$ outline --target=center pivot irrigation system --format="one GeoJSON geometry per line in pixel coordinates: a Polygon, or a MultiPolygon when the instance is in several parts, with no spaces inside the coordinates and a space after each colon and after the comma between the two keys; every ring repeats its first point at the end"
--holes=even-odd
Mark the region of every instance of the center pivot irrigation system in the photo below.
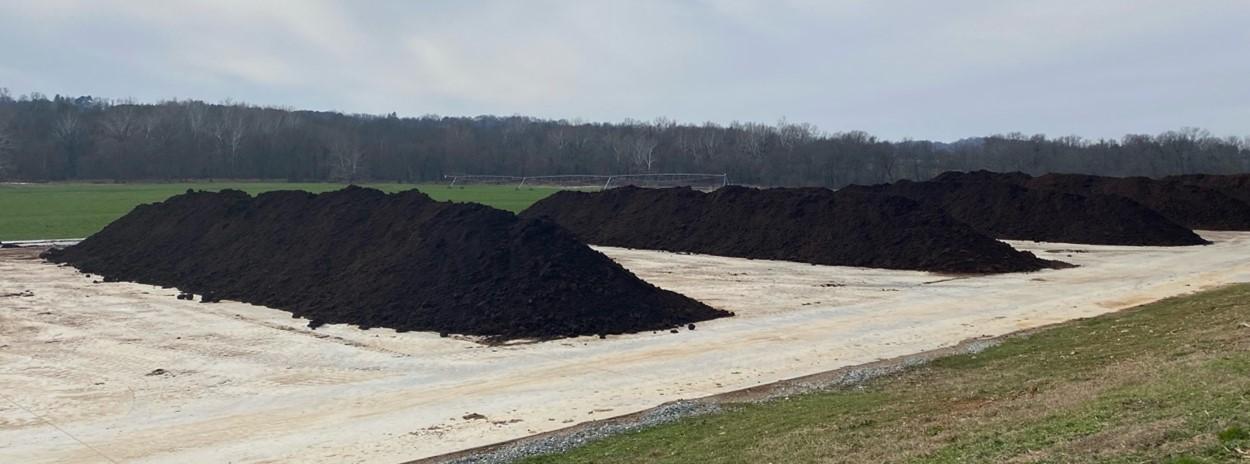
{"type": "Polygon", "coordinates": [[[597,188],[601,190],[630,185],[649,187],[663,187],[686,186],[703,189],[715,189],[729,184],[727,174],[687,173],[649,173],[643,174],[593,175],[553,175],[531,176],[479,175],[445,175],[444,178],[450,180],[448,187],[451,188],[474,184],[505,185],[512,184],[518,189],[528,186],[556,186],[566,188],[597,188]]]}

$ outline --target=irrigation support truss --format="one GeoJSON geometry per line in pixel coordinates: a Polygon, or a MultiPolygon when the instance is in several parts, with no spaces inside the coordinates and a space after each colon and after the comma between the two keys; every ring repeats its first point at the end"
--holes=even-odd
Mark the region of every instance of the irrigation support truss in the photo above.
{"type": "MultiPolygon", "coordinates": [[[[720,179],[719,187],[728,185],[728,177],[726,173],[715,174],[707,173],[647,173],[645,174],[585,175],[554,175],[532,176],[480,175],[463,174],[459,175],[444,175],[444,179],[450,179],[449,188],[454,187],[463,180],[483,180],[501,184],[511,182],[518,182],[515,188],[520,189],[528,183],[532,185],[536,183],[548,183],[557,184],[562,180],[566,181],[583,179],[584,180],[603,180],[599,190],[606,190],[610,188],[614,180],[629,179],[659,179],[657,180],[686,178],[695,179],[720,179]]],[[[594,185],[598,185],[597,181],[594,185]]]]}

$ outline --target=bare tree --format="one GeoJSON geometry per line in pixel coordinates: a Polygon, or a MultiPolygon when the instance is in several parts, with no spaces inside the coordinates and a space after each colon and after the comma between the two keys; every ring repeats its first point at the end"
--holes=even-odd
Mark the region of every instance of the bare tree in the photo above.
{"type": "Polygon", "coordinates": [[[232,175],[238,175],[238,164],[239,150],[246,134],[243,109],[235,105],[222,106],[221,117],[213,128],[213,135],[227,158],[232,175]]]}
{"type": "Polygon", "coordinates": [[[15,144],[12,137],[4,127],[0,127],[0,179],[8,178],[16,175],[15,169],[15,164],[12,158],[15,144]]]}
{"type": "Polygon", "coordinates": [[[632,156],[634,163],[648,173],[653,172],[653,167],[656,160],[655,155],[655,150],[659,143],[659,140],[649,134],[638,134],[633,136],[628,148],[632,156]]]}
{"type": "Polygon", "coordinates": [[[164,122],[168,120],[166,115],[156,109],[146,112],[138,119],[138,132],[144,140],[150,140],[156,138],[158,132],[161,128],[164,122]]]}
{"type": "Polygon", "coordinates": [[[631,133],[625,132],[608,133],[605,142],[613,158],[618,167],[635,166],[641,169],[645,172],[649,172],[653,169],[655,161],[655,150],[659,143],[658,139],[646,132],[631,133]]]}
{"type": "Polygon", "coordinates": [[[185,104],[185,110],[188,127],[192,134],[198,134],[204,132],[206,121],[207,108],[204,103],[196,101],[190,101],[185,104]]]}
{"type": "Polygon", "coordinates": [[[353,184],[361,173],[363,162],[365,158],[365,153],[358,142],[354,137],[340,137],[333,141],[330,147],[330,155],[333,163],[332,174],[336,179],[344,180],[349,184],[353,184]]]}
{"type": "Polygon", "coordinates": [[[131,102],[123,102],[123,104],[114,106],[105,111],[101,118],[101,126],[105,135],[110,138],[116,141],[123,141],[140,130],[140,124],[137,112],[137,107],[131,102]]]}
{"type": "Polygon", "coordinates": [[[632,144],[632,140],[624,134],[617,132],[610,132],[605,135],[604,143],[612,155],[613,160],[618,167],[623,166],[627,157],[629,156],[632,144]]]}
{"type": "Polygon", "coordinates": [[[781,145],[788,151],[793,151],[796,147],[812,142],[818,135],[818,130],[815,126],[808,123],[800,123],[798,124],[788,123],[785,118],[781,118],[777,126],[777,131],[781,145]]]}
{"type": "Polygon", "coordinates": [[[571,138],[568,133],[569,131],[568,127],[564,125],[558,125],[547,132],[547,144],[553,148],[558,153],[563,151],[571,142],[571,138]]]}
{"type": "Polygon", "coordinates": [[[677,122],[671,118],[663,117],[657,117],[650,126],[659,133],[664,133],[674,129],[678,126],[677,122]]]}
{"type": "Polygon", "coordinates": [[[684,159],[688,160],[692,164],[697,162],[699,147],[697,136],[693,129],[687,128],[676,129],[676,136],[675,145],[678,151],[682,154],[684,159]]]}
{"type": "Polygon", "coordinates": [[[270,108],[264,108],[253,115],[255,129],[258,133],[267,135],[274,134],[281,131],[292,129],[298,126],[300,122],[299,116],[292,111],[270,108]]]}
{"type": "Polygon", "coordinates": [[[57,119],[52,128],[52,135],[59,141],[63,143],[68,143],[72,141],[79,135],[80,127],[78,115],[71,111],[65,111],[57,119]]]}
{"type": "MultiPolygon", "coordinates": [[[[78,175],[78,161],[80,156],[81,140],[84,134],[77,114],[72,110],[66,110],[59,115],[53,124],[51,131],[52,138],[56,140],[64,155],[67,162],[66,169],[62,174],[67,177],[74,177],[78,175]]],[[[44,158],[45,170],[48,160],[44,158]]]]}
{"type": "Polygon", "coordinates": [[[703,161],[710,161],[718,156],[722,146],[722,136],[723,130],[718,126],[709,122],[702,127],[701,135],[699,139],[699,143],[703,156],[703,161]]]}
{"type": "Polygon", "coordinates": [[[740,137],[739,141],[745,153],[749,155],[752,159],[758,159],[762,158],[765,152],[769,136],[774,132],[772,128],[763,124],[749,122],[744,124],[735,124],[735,126],[730,126],[740,130],[740,137]]]}

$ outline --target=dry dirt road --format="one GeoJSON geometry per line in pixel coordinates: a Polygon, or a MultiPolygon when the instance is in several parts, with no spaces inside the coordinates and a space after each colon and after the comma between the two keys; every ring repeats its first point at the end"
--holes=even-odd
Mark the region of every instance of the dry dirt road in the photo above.
{"type": "Polygon", "coordinates": [[[115,462],[399,462],[486,444],[641,410],[675,399],[698,397],[951,345],[972,337],[995,335],[1101,313],[1221,284],[1250,281],[1250,233],[1204,233],[1215,245],[1183,248],[1138,248],[1013,242],[1017,247],[1078,264],[1081,268],[997,276],[963,277],[605,248],[600,249],[646,280],[737,313],[737,317],[699,324],[695,331],[574,339],[496,347],[430,334],[331,326],[312,331],[282,311],[233,302],[205,304],[175,300],[173,290],[128,283],[96,283],[73,269],[42,263],[31,249],[0,250],[0,462],[42,463],[115,462]]]}

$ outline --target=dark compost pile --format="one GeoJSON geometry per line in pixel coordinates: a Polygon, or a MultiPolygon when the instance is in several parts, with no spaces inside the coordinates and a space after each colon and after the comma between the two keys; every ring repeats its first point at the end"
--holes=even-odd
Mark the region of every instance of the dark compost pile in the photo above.
{"type": "Polygon", "coordinates": [[[988,237],[940,211],[905,198],[859,192],[838,192],[817,188],[792,188],[758,189],[728,186],[707,194],[687,188],[649,189],[625,187],[599,192],[560,192],[540,201],[521,213],[523,217],[547,217],[567,228],[588,244],[699,253],[723,256],[793,261],[820,264],[962,273],[988,273],[1032,271],[1057,265],[988,237]]]}
{"type": "Polygon", "coordinates": [[[1195,175],[1172,176],[1162,179],[1166,181],[1172,181],[1216,190],[1228,196],[1250,204],[1250,174],[1222,175],[1195,174],[1195,175]]]}
{"type": "Polygon", "coordinates": [[[953,217],[988,235],[1003,239],[1110,245],[1159,246],[1199,245],[1207,242],[1187,228],[1171,221],[1155,211],[1122,197],[1098,194],[1080,195],[1071,193],[1027,188],[1010,181],[1013,174],[1002,175],[1003,181],[984,173],[959,174],[949,173],[927,182],[900,181],[895,183],[867,187],[853,186],[846,190],[863,190],[901,196],[944,210],[953,217]]]}
{"type": "Polygon", "coordinates": [[[1154,210],[1178,223],[1194,229],[1211,230],[1250,230],[1250,204],[1229,196],[1215,189],[1176,181],[1134,177],[1119,178],[1070,174],[1048,174],[1030,179],[1026,185],[1031,187],[1078,193],[1104,193],[1128,198],[1154,210]]]}
{"type": "Polygon", "coordinates": [[[1153,179],[1145,177],[1111,177],[1077,174],[1049,174],[1033,177],[1020,173],[993,173],[982,171],[974,173],[948,173],[938,177],[938,181],[958,179],[968,180],[973,179],[1002,181],[1040,190],[1055,191],[1088,196],[1111,195],[1129,199],[1157,212],[1175,223],[1191,229],[1214,230],[1250,230],[1250,204],[1236,196],[1244,196],[1244,183],[1238,189],[1238,176],[1184,176],[1180,178],[1153,179]]]}
{"type": "Polygon", "coordinates": [[[45,257],[109,279],[177,287],[181,290],[278,308],[311,320],[310,326],[331,323],[488,336],[498,340],[620,333],[660,329],[729,315],[687,297],[649,285],[552,222],[526,218],[478,204],[438,202],[416,191],[388,195],[376,190],[353,187],[319,195],[296,191],[271,192],[252,197],[242,191],[189,192],[160,203],[141,206],[76,246],[48,252],[45,257]]]}

